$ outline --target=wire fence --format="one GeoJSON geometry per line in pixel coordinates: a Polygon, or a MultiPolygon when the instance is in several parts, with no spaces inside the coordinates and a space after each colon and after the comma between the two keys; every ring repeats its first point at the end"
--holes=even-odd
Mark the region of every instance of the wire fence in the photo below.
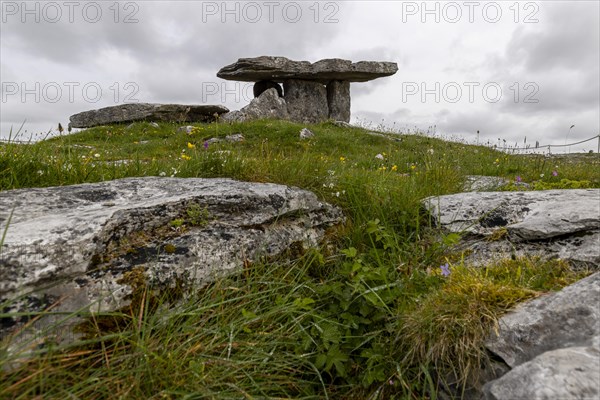
{"type": "Polygon", "coordinates": [[[572,146],[581,144],[592,141],[596,139],[598,140],[598,145],[597,152],[600,153],[600,134],[587,139],[573,143],[558,145],[540,145],[536,142],[534,146],[529,145],[525,147],[506,147],[501,150],[508,151],[529,151],[540,150],[544,151],[547,149],[548,153],[551,153],[552,148],[570,147],[572,146]]]}
{"type": "Polygon", "coordinates": [[[27,140],[29,141],[22,140],[8,139],[4,139],[0,138],[0,143],[8,144],[12,143],[19,144],[23,144],[34,143],[33,141],[27,140]]]}

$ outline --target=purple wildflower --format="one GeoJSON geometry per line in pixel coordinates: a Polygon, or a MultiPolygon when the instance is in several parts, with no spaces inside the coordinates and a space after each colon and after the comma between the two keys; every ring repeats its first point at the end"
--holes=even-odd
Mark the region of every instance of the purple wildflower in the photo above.
{"type": "Polygon", "coordinates": [[[204,149],[208,149],[209,145],[209,142],[207,141],[205,141],[203,145],[204,149]]]}
{"type": "Polygon", "coordinates": [[[450,275],[450,268],[448,263],[444,263],[446,264],[440,266],[442,275],[446,277],[450,275]]]}
{"type": "Polygon", "coordinates": [[[554,177],[558,176],[558,173],[555,169],[553,172],[552,170],[552,174],[554,177]]]}
{"type": "Polygon", "coordinates": [[[521,176],[516,176],[516,182],[522,182],[522,180],[521,176]]]}

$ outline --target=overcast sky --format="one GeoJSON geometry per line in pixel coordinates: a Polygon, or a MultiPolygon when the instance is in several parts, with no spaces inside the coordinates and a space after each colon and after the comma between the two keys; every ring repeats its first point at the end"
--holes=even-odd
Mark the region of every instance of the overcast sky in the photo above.
{"type": "MultiPolygon", "coordinates": [[[[131,102],[202,104],[223,104],[233,110],[241,108],[251,100],[251,84],[217,79],[216,71],[240,58],[273,55],[312,62],[325,58],[398,62],[399,70],[394,76],[352,85],[352,122],[383,123],[405,132],[417,129],[431,132],[434,125],[438,135],[475,141],[480,130],[479,142],[522,144],[560,145],[590,138],[600,133],[600,2],[595,1],[458,1],[454,2],[368,1],[230,1],[111,1],[1,2],[1,97],[0,136],[7,137],[12,126],[14,132],[24,121],[27,134],[56,130],[58,121],[67,126],[69,115],[96,108],[131,102]]],[[[571,149],[597,149],[597,140],[571,149]]]]}

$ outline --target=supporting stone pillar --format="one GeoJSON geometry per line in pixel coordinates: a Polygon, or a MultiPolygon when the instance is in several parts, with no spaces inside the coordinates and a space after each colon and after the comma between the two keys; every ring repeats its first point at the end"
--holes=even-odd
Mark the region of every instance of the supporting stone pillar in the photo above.
{"type": "Polygon", "coordinates": [[[350,122],[350,109],[351,105],[350,90],[350,81],[333,80],[327,86],[327,98],[329,110],[329,118],[338,121],[350,122]]]}
{"type": "Polygon", "coordinates": [[[327,98],[327,90],[324,85],[316,81],[300,80],[293,79],[284,81],[284,98],[286,102],[290,120],[301,123],[318,123],[328,119],[329,115],[329,110],[327,98]]]}

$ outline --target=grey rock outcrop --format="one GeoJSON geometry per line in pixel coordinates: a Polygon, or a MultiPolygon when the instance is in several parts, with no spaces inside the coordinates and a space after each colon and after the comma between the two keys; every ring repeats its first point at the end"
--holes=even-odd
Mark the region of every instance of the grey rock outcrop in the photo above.
{"type": "Polygon", "coordinates": [[[600,274],[598,272],[558,292],[541,297],[522,304],[500,319],[498,333],[492,333],[486,344],[487,349],[497,355],[512,369],[503,376],[484,385],[483,392],[486,400],[533,399],[597,399],[600,393],[600,274]]]}
{"type": "Polygon", "coordinates": [[[318,82],[301,80],[286,80],[284,83],[284,97],[289,115],[290,120],[301,123],[317,123],[328,119],[329,115],[329,110],[327,100],[327,90],[324,85],[318,82]]]}
{"type": "Polygon", "coordinates": [[[127,123],[139,121],[176,122],[210,122],[216,119],[215,115],[220,115],[229,111],[226,107],[219,105],[189,105],[167,104],[135,103],[130,103],[82,112],[71,116],[70,119],[70,126],[74,128],[86,128],[108,124],[121,123],[127,123]]]}
{"type": "MultiPolygon", "coordinates": [[[[219,275],[239,270],[245,263],[280,254],[295,243],[313,247],[321,240],[326,229],[341,222],[343,217],[338,209],[321,202],[310,192],[281,185],[239,182],[227,179],[177,179],[146,177],[71,186],[0,191],[0,232],[6,227],[10,214],[14,210],[0,257],[0,299],[5,305],[4,313],[41,311],[52,305],[54,312],[93,312],[115,310],[127,305],[133,288],[122,279],[131,271],[139,271],[144,280],[154,288],[167,288],[176,285],[191,287],[202,285],[219,275]]],[[[23,322],[16,318],[2,318],[4,332],[23,322]]],[[[36,326],[42,329],[54,320],[41,318],[36,326]]]]}
{"type": "Polygon", "coordinates": [[[300,132],[299,135],[300,139],[309,139],[313,137],[314,137],[314,133],[308,129],[307,128],[303,128],[300,132]]]}
{"type": "Polygon", "coordinates": [[[598,336],[595,345],[582,347],[572,347],[550,351],[544,353],[530,361],[515,368],[500,378],[487,384],[483,389],[484,400],[512,400],[516,399],[539,400],[574,399],[594,400],[599,398],[600,392],[600,336],[598,336]]]}
{"type": "Polygon", "coordinates": [[[514,192],[474,192],[427,198],[423,203],[438,225],[452,232],[461,232],[466,234],[459,247],[470,252],[464,261],[476,265],[500,258],[528,255],[538,255],[545,258],[556,257],[570,261],[574,264],[599,269],[600,265],[600,189],[578,189],[574,190],[557,190],[514,192]]]}
{"type": "Polygon", "coordinates": [[[465,181],[463,186],[463,190],[468,191],[496,191],[502,187],[507,185],[511,182],[506,179],[501,177],[490,176],[470,175],[465,177],[465,181]]]}
{"type": "Polygon", "coordinates": [[[240,110],[233,111],[222,115],[220,120],[227,122],[239,122],[262,119],[289,119],[289,115],[286,101],[278,95],[276,89],[270,88],[265,91],[240,110]]]}
{"type": "Polygon", "coordinates": [[[182,126],[178,128],[176,132],[181,133],[192,134],[193,131],[195,127],[190,125],[186,125],[188,126],[182,126]]]}
{"type": "MultiPolygon", "coordinates": [[[[321,122],[330,119],[346,122],[350,122],[350,82],[363,82],[395,74],[398,68],[396,63],[363,61],[354,63],[348,60],[336,59],[326,59],[311,63],[307,61],[293,61],[283,57],[262,56],[254,58],[243,58],[232,64],[224,67],[216,75],[223,79],[255,82],[255,95],[260,94],[267,85],[275,85],[279,82],[284,84],[283,96],[286,102],[289,115],[287,119],[298,123],[321,122]]],[[[244,114],[232,113],[236,120],[243,120],[244,114]]]]}
{"type": "Polygon", "coordinates": [[[241,58],[236,62],[220,69],[216,76],[220,78],[230,80],[254,82],[265,80],[280,82],[290,79],[298,79],[316,81],[326,84],[330,81],[335,80],[354,82],[363,82],[395,74],[398,69],[397,64],[392,62],[382,62],[364,61],[353,63],[349,60],[337,59],[325,59],[312,63],[305,61],[294,61],[283,57],[262,56],[254,58],[241,58]]]}

